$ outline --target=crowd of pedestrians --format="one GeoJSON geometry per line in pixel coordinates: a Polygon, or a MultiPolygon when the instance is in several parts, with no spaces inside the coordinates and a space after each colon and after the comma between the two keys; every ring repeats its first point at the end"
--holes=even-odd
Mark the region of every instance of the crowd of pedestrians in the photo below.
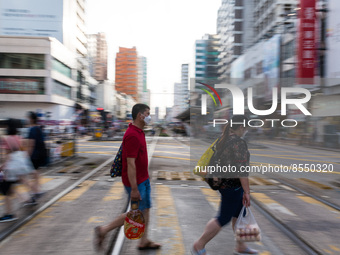
{"type": "Polygon", "coordinates": [[[35,112],[29,112],[27,117],[29,121],[29,130],[27,138],[20,135],[18,130],[21,126],[21,121],[17,119],[8,119],[6,133],[1,139],[1,148],[4,153],[4,158],[1,166],[0,167],[0,191],[4,198],[5,211],[4,215],[0,218],[0,222],[7,222],[17,220],[11,201],[11,197],[16,194],[22,203],[23,206],[33,205],[37,205],[37,199],[44,193],[41,188],[40,177],[38,170],[41,166],[45,165],[47,158],[46,148],[44,140],[44,135],[41,128],[38,124],[38,118],[35,112]],[[28,192],[24,194],[19,193],[16,188],[19,183],[25,186],[28,192]]]}

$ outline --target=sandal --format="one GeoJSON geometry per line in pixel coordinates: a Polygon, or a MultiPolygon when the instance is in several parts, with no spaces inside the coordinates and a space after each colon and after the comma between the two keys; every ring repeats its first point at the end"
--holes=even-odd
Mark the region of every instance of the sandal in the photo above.
{"type": "Polygon", "coordinates": [[[256,254],[254,255],[258,254],[258,251],[250,248],[248,246],[246,249],[241,252],[234,251],[234,255],[241,255],[256,254]]]}
{"type": "Polygon", "coordinates": [[[193,247],[191,249],[191,254],[194,255],[210,255],[206,253],[206,249],[204,248],[198,251],[193,247]]]}
{"type": "Polygon", "coordinates": [[[141,250],[156,250],[161,248],[161,245],[154,242],[151,242],[151,241],[146,244],[147,245],[142,246],[138,246],[138,249],[141,250]]]}
{"type": "Polygon", "coordinates": [[[102,245],[105,238],[105,235],[100,232],[100,227],[98,226],[94,228],[94,247],[96,251],[100,251],[103,248],[102,245]]]}

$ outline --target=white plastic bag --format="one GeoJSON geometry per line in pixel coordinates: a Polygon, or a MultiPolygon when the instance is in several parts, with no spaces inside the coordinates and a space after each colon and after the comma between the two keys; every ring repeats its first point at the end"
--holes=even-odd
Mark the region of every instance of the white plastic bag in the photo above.
{"type": "Polygon", "coordinates": [[[9,154],[7,160],[4,165],[4,179],[8,181],[15,181],[19,180],[20,176],[24,176],[33,172],[34,168],[34,167],[26,151],[14,151],[9,154]]]}
{"type": "Polygon", "coordinates": [[[235,225],[235,240],[238,241],[247,242],[251,242],[260,241],[261,239],[261,231],[249,207],[247,207],[243,206],[235,225]],[[244,214],[245,211],[245,216],[244,214]]]}

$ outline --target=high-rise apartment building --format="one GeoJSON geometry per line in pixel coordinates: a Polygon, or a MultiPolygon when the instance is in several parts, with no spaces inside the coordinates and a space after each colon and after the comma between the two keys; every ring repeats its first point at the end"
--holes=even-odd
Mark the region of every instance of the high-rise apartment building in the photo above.
{"type": "Polygon", "coordinates": [[[195,77],[197,81],[207,82],[218,79],[218,69],[219,59],[218,59],[220,43],[219,36],[217,35],[207,34],[202,37],[202,40],[196,40],[195,45],[195,77]]]}
{"type": "Polygon", "coordinates": [[[150,105],[150,92],[147,87],[147,61],[146,57],[141,56],[139,57],[138,58],[138,90],[139,102],[142,103],[149,105],[150,105]]]}
{"type": "Polygon", "coordinates": [[[139,101],[138,90],[138,57],[136,47],[130,48],[119,47],[119,51],[116,55],[116,62],[115,83],[116,91],[132,96],[134,100],[139,101]]]}
{"type": "Polygon", "coordinates": [[[181,83],[187,88],[188,88],[189,80],[189,64],[182,64],[181,69],[181,83]]]}
{"type": "Polygon", "coordinates": [[[252,14],[254,1],[248,0],[222,0],[222,4],[218,11],[217,26],[217,33],[220,37],[219,72],[219,79],[221,80],[230,78],[230,70],[231,64],[236,58],[242,54],[244,50],[252,44],[252,31],[253,21],[252,14]]]}
{"type": "Polygon", "coordinates": [[[276,0],[272,1],[254,0],[253,18],[254,42],[257,42],[263,38],[267,38],[272,36],[274,32],[283,32],[283,26],[295,21],[291,19],[287,15],[295,11],[297,7],[299,0],[276,0]]]}
{"type": "Polygon", "coordinates": [[[88,53],[89,65],[89,69],[91,76],[95,78],[98,81],[102,81],[107,80],[107,57],[108,59],[107,43],[105,33],[99,33],[97,34],[91,34],[87,35],[88,41],[87,45],[88,53]]]}
{"type": "Polygon", "coordinates": [[[181,83],[175,83],[174,86],[174,106],[172,112],[172,116],[174,117],[181,113],[189,108],[189,92],[188,88],[189,72],[189,64],[182,64],[181,69],[181,83]]]}

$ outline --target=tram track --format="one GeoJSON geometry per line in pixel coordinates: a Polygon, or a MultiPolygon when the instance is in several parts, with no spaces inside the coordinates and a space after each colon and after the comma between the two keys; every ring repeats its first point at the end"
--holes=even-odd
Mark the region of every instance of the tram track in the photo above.
{"type": "Polygon", "coordinates": [[[0,242],[2,242],[17,230],[24,225],[41,213],[54,204],[60,199],[66,195],[78,186],[88,179],[92,177],[100,171],[108,164],[113,161],[114,157],[111,157],[94,169],[86,174],[82,177],[56,195],[52,198],[46,202],[36,210],[31,213],[18,221],[4,230],[0,233],[0,242]]]}
{"type": "MultiPolygon", "coordinates": [[[[287,224],[273,213],[265,206],[252,195],[252,204],[256,210],[260,213],[276,227],[281,232],[290,239],[302,250],[307,254],[314,255],[321,255],[325,252],[316,247],[313,243],[302,236],[292,227],[287,224]]],[[[314,199],[322,204],[331,208],[339,212],[340,210],[340,206],[325,199],[315,195],[307,191],[300,187],[278,177],[270,176],[268,177],[277,182],[276,186],[284,185],[297,192],[314,199]]],[[[186,146],[189,146],[177,139],[176,140],[180,143],[186,146]]]]}
{"type": "MultiPolygon", "coordinates": [[[[313,243],[303,237],[292,227],[282,221],[259,201],[252,196],[253,206],[284,234],[288,237],[300,248],[308,254],[313,255],[321,255],[325,253],[313,245],[313,243]]],[[[340,211],[340,207],[339,206],[324,199],[320,197],[316,196],[305,190],[291,183],[276,177],[271,176],[270,179],[274,180],[279,183],[286,186],[308,197],[312,198],[316,200],[324,205],[328,206],[337,211],[340,211]]]]}

